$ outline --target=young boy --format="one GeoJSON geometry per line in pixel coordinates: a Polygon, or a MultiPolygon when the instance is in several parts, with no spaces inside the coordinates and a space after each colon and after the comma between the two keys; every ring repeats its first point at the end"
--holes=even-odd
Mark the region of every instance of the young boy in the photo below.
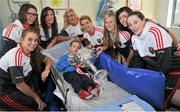
{"type": "Polygon", "coordinates": [[[81,43],[80,40],[73,40],[70,44],[68,49],[69,53],[66,54],[60,58],[56,66],[56,67],[59,71],[63,71],[64,72],[63,76],[65,80],[69,83],[70,83],[73,88],[75,93],[77,93],[80,97],[82,99],[86,100],[90,99],[94,96],[98,96],[99,93],[95,83],[91,78],[86,75],[87,73],[84,72],[87,70],[82,70],[82,69],[78,67],[77,60],[75,59],[77,59],[74,55],[77,53],[80,48],[81,43]]]}

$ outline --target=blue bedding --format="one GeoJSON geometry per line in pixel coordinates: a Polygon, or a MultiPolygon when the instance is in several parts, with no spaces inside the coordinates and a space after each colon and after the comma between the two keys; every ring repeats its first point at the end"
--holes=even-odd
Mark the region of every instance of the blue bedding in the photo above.
{"type": "Polygon", "coordinates": [[[101,53],[96,62],[96,65],[98,69],[105,69],[107,70],[109,74],[108,76],[112,82],[113,82],[119,86],[120,87],[128,91],[129,92],[138,96],[152,105],[158,108],[161,108],[163,104],[164,100],[164,93],[165,83],[165,79],[164,75],[160,72],[153,71],[144,69],[134,68],[128,68],[127,66],[120,64],[115,61],[110,57],[104,53],[101,53]]]}

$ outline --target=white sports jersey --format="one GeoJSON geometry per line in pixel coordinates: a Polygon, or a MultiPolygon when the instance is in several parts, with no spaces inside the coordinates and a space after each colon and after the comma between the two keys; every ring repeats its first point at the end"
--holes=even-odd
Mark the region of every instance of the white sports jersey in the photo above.
{"type": "Polygon", "coordinates": [[[118,47],[123,48],[125,48],[127,46],[123,43],[126,43],[130,38],[130,34],[126,31],[119,31],[119,41],[121,42],[121,46],[118,47]]]}
{"type": "Polygon", "coordinates": [[[14,74],[21,72],[20,73],[19,75],[24,75],[24,77],[28,75],[28,74],[32,69],[30,63],[30,55],[28,55],[23,52],[23,48],[19,45],[18,46],[8,51],[0,60],[0,68],[4,70],[6,72],[8,72],[8,69],[11,68],[17,68],[22,67],[23,69],[23,71],[18,71],[18,68],[14,74]]]}
{"type": "Polygon", "coordinates": [[[67,27],[65,30],[68,34],[70,36],[74,37],[82,34],[80,23],[78,22],[79,23],[75,26],[70,25],[68,26],[67,27]]]}
{"type": "Polygon", "coordinates": [[[154,58],[155,54],[152,54],[149,49],[152,48],[154,50],[159,50],[173,46],[172,45],[172,40],[169,34],[162,28],[155,24],[151,22],[146,22],[145,26],[144,27],[143,31],[139,36],[135,35],[132,36],[132,41],[133,49],[138,51],[141,57],[148,56],[153,56],[154,58]]]}
{"type": "Polygon", "coordinates": [[[2,36],[10,39],[13,40],[17,43],[21,42],[20,41],[21,35],[23,30],[25,29],[22,24],[19,20],[15,20],[15,21],[6,27],[3,31],[3,32],[2,36]]]}
{"type": "Polygon", "coordinates": [[[94,28],[95,30],[94,34],[91,36],[90,37],[89,33],[85,32],[83,35],[83,37],[88,39],[92,45],[101,45],[103,42],[103,29],[104,28],[100,27],[95,26],[94,28]]]}
{"type": "MultiPolygon", "coordinates": [[[[43,41],[47,41],[47,38],[46,37],[43,29],[41,25],[40,28],[40,32],[41,40],[43,41]]],[[[62,25],[61,25],[59,26],[58,27],[58,33],[59,35],[62,29],[62,25]]],[[[50,28],[49,30],[48,28],[49,34],[50,37],[48,38],[53,38],[51,37],[52,33],[52,29],[50,28]]]]}

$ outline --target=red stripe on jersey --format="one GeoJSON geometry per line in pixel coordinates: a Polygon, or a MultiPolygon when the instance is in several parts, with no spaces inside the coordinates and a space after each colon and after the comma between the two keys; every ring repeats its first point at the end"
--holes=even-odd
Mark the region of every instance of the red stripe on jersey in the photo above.
{"type": "Polygon", "coordinates": [[[97,31],[103,33],[103,28],[95,27],[95,31],[97,31]]]}
{"type": "Polygon", "coordinates": [[[127,40],[129,40],[129,35],[125,30],[124,32],[125,36],[126,34],[127,40]]]}
{"type": "Polygon", "coordinates": [[[6,30],[4,35],[6,38],[10,30],[14,25],[15,27],[15,24],[11,24],[7,26],[9,27],[6,28],[6,30]]]}
{"type": "Polygon", "coordinates": [[[7,95],[5,97],[11,102],[15,105],[21,108],[25,111],[34,111],[34,110],[30,108],[16,102],[7,95]]]}
{"type": "Polygon", "coordinates": [[[156,45],[158,49],[160,46],[158,42],[158,38],[156,38],[156,34],[152,31],[148,31],[151,32],[154,36],[156,41],[156,45]]]}
{"type": "Polygon", "coordinates": [[[23,110],[21,108],[17,107],[10,102],[6,99],[3,97],[1,97],[1,99],[3,102],[11,107],[15,108],[19,110],[23,110]]]}
{"type": "Polygon", "coordinates": [[[12,24],[7,27],[7,28],[4,36],[7,37],[9,37],[11,32],[13,28],[17,26],[18,25],[12,24]]]}
{"type": "Polygon", "coordinates": [[[128,40],[128,35],[125,31],[121,31],[119,32],[126,41],[128,40]]]}
{"type": "Polygon", "coordinates": [[[22,48],[19,48],[16,53],[15,56],[15,65],[17,66],[21,66],[22,58],[22,51],[23,53],[22,48]]]}
{"type": "Polygon", "coordinates": [[[161,44],[160,42],[161,48],[164,48],[164,44],[161,31],[157,28],[155,27],[151,27],[154,29],[158,32],[158,35],[161,41],[160,40],[161,44]]]}
{"type": "Polygon", "coordinates": [[[157,48],[160,49],[164,48],[164,45],[161,31],[157,28],[155,27],[151,27],[149,30],[149,32],[153,33],[155,40],[156,40],[157,48]]]}
{"type": "Polygon", "coordinates": [[[11,102],[5,97],[3,97],[5,96],[1,97],[1,100],[5,103],[11,107],[15,108],[19,110],[24,110],[18,106],[15,105],[11,102]]]}
{"type": "Polygon", "coordinates": [[[26,111],[33,111],[33,110],[29,108],[17,103],[10,98],[8,98],[10,97],[6,95],[6,96],[1,97],[1,100],[5,103],[11,107],[15,108],[19,110],[26,111]]]}
{"type": "Polygon", "coordinates": [[[15,60],[15,65],[18,65],[18,61],[17,57],[19,56],[17,56],[19,52],[20,48],[16,51],[15,58],[14,56],[15,60]]]}
{"type": "Polygon", "coordinates": [[[180,71],[176,72],[169,72],[169,75],[180,75],[180,71]]]}
{"type": "Polygon", "coordinates": [[[17,58],[18,58],[18,66],[23,66],[21,65],[22,59],[22,51],[23,53],[22,48],[19,52],[19,54],[17,58]]]}

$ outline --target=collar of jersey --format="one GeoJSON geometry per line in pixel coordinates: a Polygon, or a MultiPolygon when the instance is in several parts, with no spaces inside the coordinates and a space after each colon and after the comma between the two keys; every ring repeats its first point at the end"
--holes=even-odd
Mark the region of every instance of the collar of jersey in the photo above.
{"type": "Polygon", "coordinates": [[[143,30],[139,37],[139,39],[144,39],[142,38],[146,37],[147,33],[148,32],[150,27],[151,27],[151,22],[146,22],[144,26],[143,30]]]}
{"type": "Polygon", "coordinates": [[[21,44],[19,44],[19,46],[22,50],[24,55],[28,57],[30,57],[30,53],[25,53],[23,48],[21,44]]]}

